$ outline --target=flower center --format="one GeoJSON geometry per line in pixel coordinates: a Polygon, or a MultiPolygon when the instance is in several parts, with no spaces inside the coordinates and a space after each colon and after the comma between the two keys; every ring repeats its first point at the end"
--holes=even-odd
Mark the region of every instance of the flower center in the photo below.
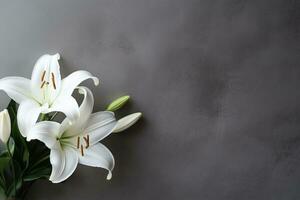
{"type": "Polygon", "coordinates": [[[89,135],[81,137],[79,135],[77,138],[77,149],[80,150],[81,155],[84,156],[84,149],[88,149],[90,145],[90,139],[89,135]]]}
{"type": "Polygon", "coordinates": [[[50,102],[52,90],[56,90],[57,88],[57,83],[55,75],[53,72],[49,73],[49,70],[44,70],[41,76],[40,82],[41,80],[40,87],[42,91],[44,104],[46,102],[48,102],[50,104],[52,103],[50,102]]]}
{"type": "Polygon", "coordinates": [[[49,76],[47,80],[45,78],[46,74],[46,70],[44,70],[43,74],[42,72],[41,81],[41,89],[44,88],[45,85],[49,85],[52,84],[54,90],[56,90],[56,80],[55,76],[53,72],[51,74],[51,79],[49,76]]]}

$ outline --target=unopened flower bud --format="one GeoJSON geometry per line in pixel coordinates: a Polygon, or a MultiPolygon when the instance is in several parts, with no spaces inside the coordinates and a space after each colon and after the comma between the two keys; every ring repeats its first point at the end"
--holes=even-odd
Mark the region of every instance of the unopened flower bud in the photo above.
{"type": "Polygon", "coordinates": [[[121,132],[127,129],[133,125],[141,118],[142,114],[142,113],[138,112],[140,113],[135,113],[127,116],[119,120],[118,121],[116,126],[113,132],[116,133],[121,132]]]}
{"type": "Polygon", "coordinates": [[[106,110],[108,111],[112,111],[113,112],[119,109],[125,105],[130,98],[131,97],[127,95],[125,96],[119,97],[119,98],[115,100],[108,106],[106,110]]]}
{"type": "Polygon", "coordinates": [[[6,144],[10,136],[11,132],[11,123],[9,114],[7,110],[8,109],[6,109],[1,112],[0,113],[0,140],[4,143],[6,144]]]}

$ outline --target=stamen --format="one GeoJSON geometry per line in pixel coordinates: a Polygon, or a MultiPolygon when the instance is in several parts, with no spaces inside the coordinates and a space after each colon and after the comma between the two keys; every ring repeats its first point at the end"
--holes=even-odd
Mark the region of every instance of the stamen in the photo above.
{"type": "Polygon", "coordinates": [[[79,149],[80,141],[80,137],[77,137],[77,149],[79,149]]]}
{"type": "Polygon", "coordinates": [[[87,149],[88,148],[90,144],[89,139],[89,135],[86,136],[88,137],[83,137],[86,143],[85,149],[86,148],[87,149]]]}
{"type": "Polygon", "coordinates": [[[87,137],[88,142],[87,140],[88,143],[88,147],[90,144],[90,138],[88,134],[87,137]]]}
{"type": "Polygon", "coordinates": [[[52,81],[54,89],[56,89],[55,77],[53,72],[51,73],[52,77],[52,81]]]}
{"type": "Polygon", "coordinates": [[[41,81],[44,81],[45,76],[46,72],[47,71],[44,71],[41,78],[41,81]]]}
{"type": "Polygon", "coordinates": [[[84,156],[84,152],[83,145],[81,145],[81,155],[84,156]]]}
{"type": "Polygon", "coordinates": [[[46,82],[44,81],[43,80],[41,87],[39,88],[43,88],[46,82]]]}

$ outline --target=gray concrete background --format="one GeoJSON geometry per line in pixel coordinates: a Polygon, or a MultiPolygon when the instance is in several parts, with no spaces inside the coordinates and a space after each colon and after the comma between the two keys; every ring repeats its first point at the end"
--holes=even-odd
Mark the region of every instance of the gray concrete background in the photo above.
{"type": "MultiPolygon", "coordinates": [[[[295,200],[300,199],[300,123],[299,12],[299,1],[295,0],[149,0],[50,0],[38,0],[34,1],[7,1],[0,4],[0,77],[11,75],[30,77],[33,64],[41,54],[59,52],[62,56],[62,71],[64,75],[79,69],[85,69],[100,77],[103,83],[99,88],[92,87],[96,98],[95,111],[101,110],[110,100],[127,93],[132,95],[134,101],[117,115],[122,116],[128,112],[142,111],[145,117],[137,126],[119,135],[114,135],[106,139],[105,143],[115,155],[116,165],[112,181],[106,182],[104,170],[85,167],[79,167],[74,175],[65,183],[56,186],[46,181],[41,181],[35,184],[29,195],[29,200],[79,200],[83,199],[132,200],[148,199],[227,200],[295,200]]],[[[9,99],[1,92],[1,110],[9,99]]]]}

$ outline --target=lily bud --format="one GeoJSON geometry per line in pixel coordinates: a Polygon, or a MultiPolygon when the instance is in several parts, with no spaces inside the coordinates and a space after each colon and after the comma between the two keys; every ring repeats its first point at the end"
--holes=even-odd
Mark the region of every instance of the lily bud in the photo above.
{"type": "Polygon", "coordinates": [[[130,98],[131,97],[127,95],[125,96],[119,97],[119,98],[115,100],[108,106],[106,110],[108,111],[112,111],[113,112],[119,109],[125,105],[130,98]]]}
{"type": "Polygon", "coordinates": [[[10,136],[11,132],[11,123],[9,114],[7,110],[8,109],[6,109],[1,112],[0,113],[0,140],[4,143],[6,144],[10,136]]]}
{"type": "Polygon", "coordinates": [[[116,126],[113,132],[116,133],[122,132],[123,131],[127,129],[133,125],[142,117],[142,113],[138,112],[140,113],[135,113],[127,116],[119,120],[118,121],[116,126]]]}

